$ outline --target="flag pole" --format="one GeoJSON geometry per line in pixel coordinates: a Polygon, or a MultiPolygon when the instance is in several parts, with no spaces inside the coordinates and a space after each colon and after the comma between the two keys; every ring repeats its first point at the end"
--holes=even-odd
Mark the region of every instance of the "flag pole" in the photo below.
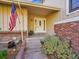
{"type": "MultiPolygon", "coordinates": [[[[24,41],[23,32],[23,21],[21,25],[21,20],[19,20],[20,24],[21,34],[22,41],[24,41]]],[[[23,19],[24,19],[23,16],[23,12],[21,8],[19,0],[18,1],[18,3],[20,10],[22,18],[23,19]]]]}

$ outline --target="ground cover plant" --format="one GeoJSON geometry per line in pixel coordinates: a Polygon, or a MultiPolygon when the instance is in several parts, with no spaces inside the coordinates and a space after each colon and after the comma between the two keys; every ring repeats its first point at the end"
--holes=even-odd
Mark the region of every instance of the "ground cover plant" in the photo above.
{"type": "Polygon", "coordinates": [[[70,45],[66,42],[64,40],[64,42],[59,39],[59,37],[55,36],[47,36],[47,38],[46,36],[42,42],[41,40],[42,48],[42,52],[43,52],[47,55],[51,55],[51,59],[78,59],[78,55],[76,55],[76,54],[72,52],[72,48],[70,48],[70,45]]]}
{"type": "Polygon", "coordinates": [[[7,51],[6,50],[2,50],[1,52],[0,50],[0,59],[7,59],[7,51]]]}

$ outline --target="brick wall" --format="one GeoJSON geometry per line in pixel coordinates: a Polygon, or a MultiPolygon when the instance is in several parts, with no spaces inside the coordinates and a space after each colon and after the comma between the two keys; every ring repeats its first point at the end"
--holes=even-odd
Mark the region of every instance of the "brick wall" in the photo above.
{"type": "MultiPolygon", "coordinates": [[[[13,37],[16,37],[17,39],[21,39],[21,32],[0,32],[0,41],[3,40],[1,41],[5,41],[13,39],[13,37]]],[[[23,32],[24,40],[27,36],[27,32],[23,32]]]]}
{"type": "Polygon", "coordinates": [[[74,22],[63,23],[59,24],[55,24],[54,28],[55,32],[61,39],[65,40],[69,40],[71,43],[71,47],[74,49],[72,50],[79,54],[78,50],[79,52],[79,21],[72,21],[74,22]]]}

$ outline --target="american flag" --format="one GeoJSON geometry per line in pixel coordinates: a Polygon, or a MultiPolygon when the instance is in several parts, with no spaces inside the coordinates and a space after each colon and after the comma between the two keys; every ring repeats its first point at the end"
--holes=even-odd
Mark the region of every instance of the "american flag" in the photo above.
{"type": "Polygon", "coordinates": [[[14,4],[15,3],[12,3],[12,7],[10,19],[9,26],[9,30],[12,31],[16,25],[16,21],[17,17],[16,8],[14,4]]]}

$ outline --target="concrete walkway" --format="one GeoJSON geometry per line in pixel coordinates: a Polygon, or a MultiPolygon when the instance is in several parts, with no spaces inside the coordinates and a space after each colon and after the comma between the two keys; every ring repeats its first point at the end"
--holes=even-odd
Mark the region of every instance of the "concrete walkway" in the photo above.
{"type": "Polygon", "coordinates": [[[27,43],[27,51],[25,53],[25,59],[47,59],[46,55],[44,55],[41,51],[41,47],[40,40],[43,38],[41,37],[34,37],[26,39],[27,43]]]}

